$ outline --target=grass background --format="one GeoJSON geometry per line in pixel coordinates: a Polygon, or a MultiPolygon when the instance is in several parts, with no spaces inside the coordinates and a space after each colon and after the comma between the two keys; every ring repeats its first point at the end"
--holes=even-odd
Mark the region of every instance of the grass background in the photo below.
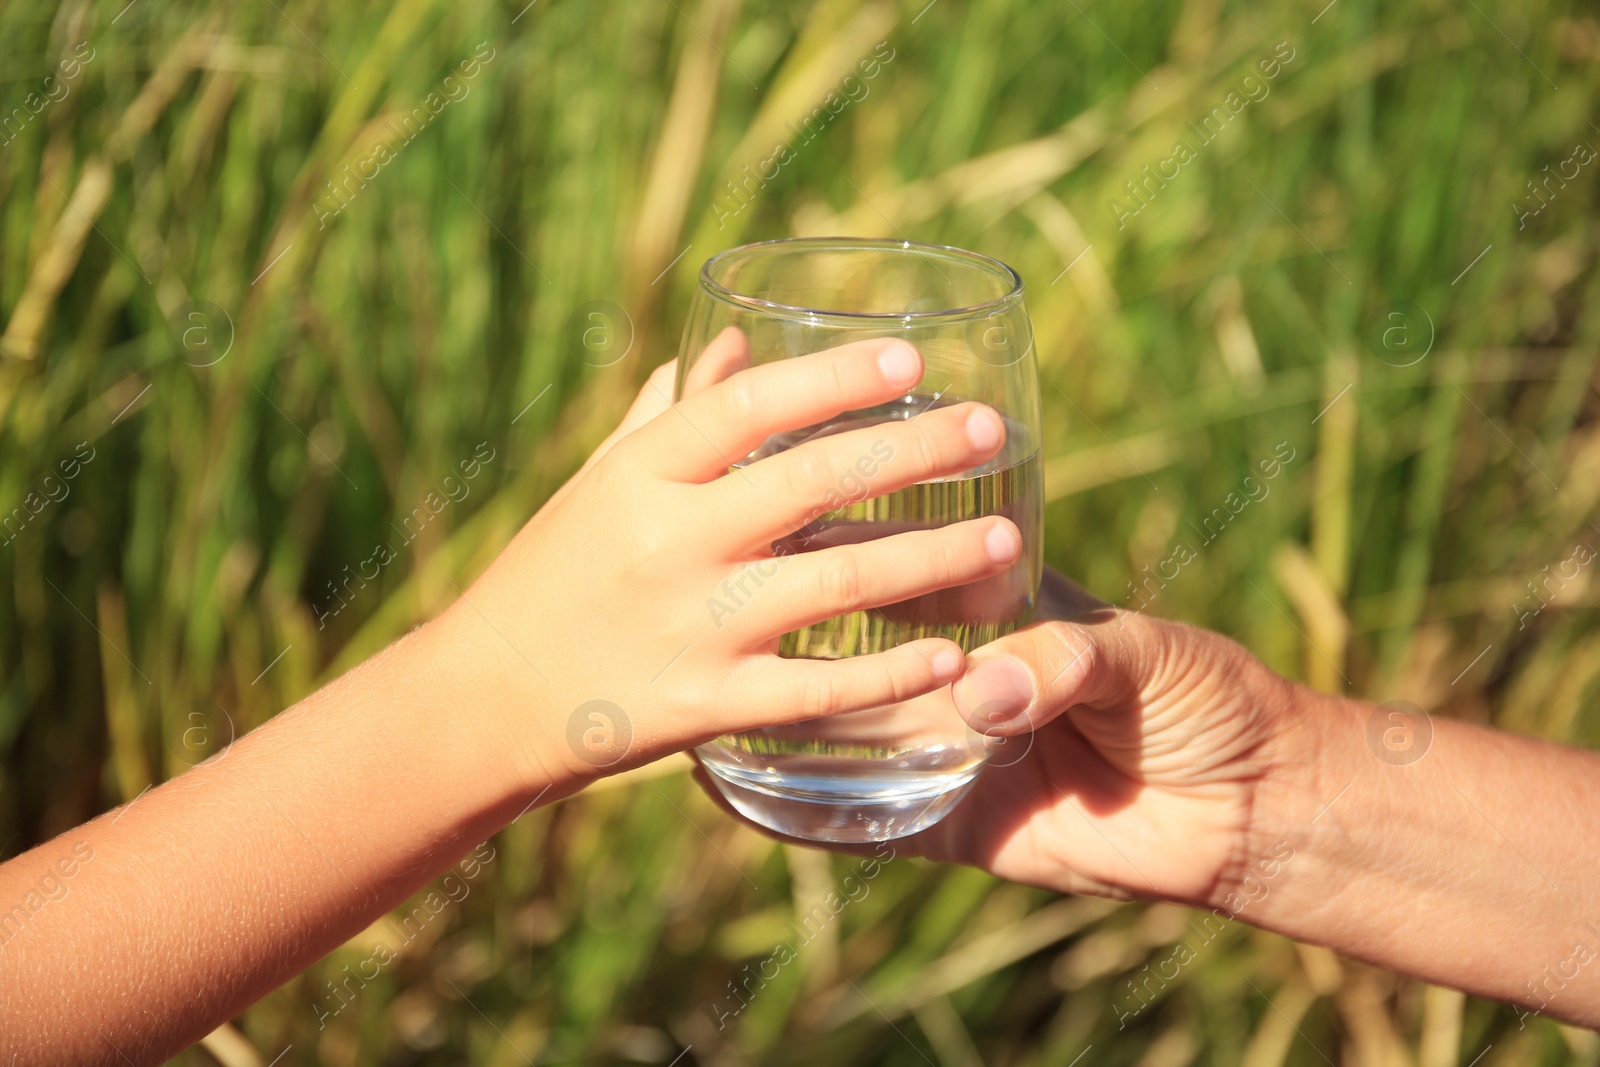
{"type": "MultiPolygon", "coordinates": [[[[179,772],[427,617],[486,561],[605,433],[651,366],[671,356],[699,262],[734,243],[792,234],[899,235],[969,247],[1007,260],[1027,279],[1045,385],[1048,560],[1114,601],[1185,541],[1198,551],[1148,609],[1224,631],[1308,683],[1581,744],[1600,743],[1593,568],[1532,593],[1588,537],[1600,492],[1594,162],[1535,199],[1530,187],[1592,144],[1600,26],[1588,8],[1543,0],[1050,3],[495,2],[67,3],[0,6],[1,123],[0,242],[0,508],[26,517],[0,534],[0,837],[9,856],[179,772]],[[480,478],[322,629],[329,583],[361,563],[480,441],[496,450],[480,478]],[[1282,43],[1295,55],[1268,87],[1132,216],[1126,188],[1282,43]],[[894,52],[876,79],[731,219],[726,182],[758,164],[881,41],[894,52]],[[472,82],[330,219],[327,186],[484,44],[493,52],[472,82]],[[626,360],[601,368],[580,359],[573,312],[600,299],[624,308],[636,341],[626,360]],[[1210,545],[1191,532],[1280,441],[1297,457],[1210,545]],[[69,483],[59,473],[83,442],[94,454],[69,483]],[[44,82],[85,41],[75,77],[44,82]]],[[[531,813],[493,840],[497,859],[321,1031],[314,1004],[372,949],[361,937],[245,1013],[178,1063],[603,1063],[995,1065],[1414,1064],[1597,1063],[1597,1037],[1351,963],[1236,924],[1122,1030],[1127,982],[1184,936],[1182,909],[1054,898],[974,872],[896,859],[723,1030],[711,1009],[855,863],[776,845],[729,822],[671,766],[531,813]]]]}

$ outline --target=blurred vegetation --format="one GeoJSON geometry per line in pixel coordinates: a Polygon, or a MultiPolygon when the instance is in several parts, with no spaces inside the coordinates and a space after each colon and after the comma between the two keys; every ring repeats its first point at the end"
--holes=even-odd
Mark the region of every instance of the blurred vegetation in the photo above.
{"type": "MultiPolygon", "coordinates": [[[[1581,744],[1600,743],[1593,569],[1554,587],[1546,579],[1589,537],[1599,490],[1595,175],[1574,147],[1593,143],[1600,21],[1548,0],[1088,3],[607,3],[394,0],[393,4],[67,2],[0,6],[0,516],[0,575],[0,833],[9,856],[177,773],[427,617],[485,562],[606,432],[651,366],[670,357],[699,262],[734,243],[791,234],[897,235],[969,247],[1009,261],[1028,281],[1046,390],[1047,559],[1117,602],[1186,540],[1198,552],[1147,608],[1233,634],[1282,671],[1318,685],[1581,744]],[[480,441],[496,451],[473,486],[332,617],[329,584],[358,566],[480,441]],[[736,213],[727,182],[751,171],[883,41],[893,58],[736,213]],[[627,358],[603,368],[581,359],[573,312],[598,299],[626,308],[635,336],[627,358]],[[1209,544],[1192,532],[1281,441],[1297,458],[1209,544]],[[1127,184],[1163,167],[1181,136],[1199,147],[1174,176],[1131,200],[1127,184]],[[1205,145],[1192,128],[1233,92],[1257,94],[1205,145]],[[393,132],[434,91],[446,102],[410,140],[393,132]],[[398,144],[366,182],[347,181],[382,144],[398,144]]],[[[315,1006],[371,950],[361,938],[262,1001],[179,1062],[337,1064],[582,1062],[960,1065],[1417,1064],[1597,1062],[1597,1037],[1376,971],[1237,925],[1121,1030],[1127,981],[1184,935],[1182,909],[1054,898],[973,872],[896,859],[722,1029],[715,1008],[859,862],[776,845],[730,822],[672,765],[528,814],[493,840],[498,858],[320,1032],[315,1006]]]]}

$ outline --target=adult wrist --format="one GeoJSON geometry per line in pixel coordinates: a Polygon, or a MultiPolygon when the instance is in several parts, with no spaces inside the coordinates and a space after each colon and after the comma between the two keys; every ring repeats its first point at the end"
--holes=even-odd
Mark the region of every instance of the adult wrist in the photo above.
{"type": "Polygon", "coordinates": [[[1321,906],[1338,892],[1339,883],[1326,854],[1327,833],[1334,824],[1330,814],[1360,769],[1351,743],[1359,744],[1359,703],[1321,693],[1279,676],[1252,658],[1252,666],[1264,677],[1253,680],[1261,696],[1258,706],[1268,725],[1268,739],[1259,751],[1260,775],[1250,793],[1248,813],[1237,854],[1207,905],[1257,925],[1292,934],[1313,929],[1321,906]]]}

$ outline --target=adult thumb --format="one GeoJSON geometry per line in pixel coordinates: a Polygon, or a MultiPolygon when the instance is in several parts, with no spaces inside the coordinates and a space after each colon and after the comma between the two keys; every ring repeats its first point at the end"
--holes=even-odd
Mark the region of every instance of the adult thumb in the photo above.
{"type": "Polygon", "coordinates": [[[1073,706],[1108,707],[1137,698],[1161,665],[1168,636],[1162,629],[1166,624],[1135,612],[1104,608],[1072,621],[1054,619],[1035,623],[972,652],[967,670],[952,686],[954,705],[975,731],[991,736],[1010,736],[1036,730],[1073,706]]]}

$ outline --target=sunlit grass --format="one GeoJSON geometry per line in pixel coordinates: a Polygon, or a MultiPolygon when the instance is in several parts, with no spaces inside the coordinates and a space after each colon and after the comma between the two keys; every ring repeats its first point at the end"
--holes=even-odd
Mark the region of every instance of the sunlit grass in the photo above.
{"type": "MultiPolygon", "coordinates": [[[[0,508],[0,743],[6,747],[0,828],[8,855],[175,774],[424,619],[484,563],[607,431],[649,369],[672,355],[698,263],[732,243],[791,234],[897,235],[969,247],[1008,261],[1026,277],[1045,383],[1048,559],[1106,597],[1233,634],[1282,671],[1320,685],[1580,743],[1600,744],[1590,578],[1528,589],[1593,532],[1600,454],[1594,419],[1594,167],[1547,189],[1528,219],[1528,184],[1600,137],[1588,124],[1600,28],[1553,5],[1187,4],[698,4],[220,5],[5,5],[0,100],[0,188],[0,508]],[[733,212],[728,188],[875,54],[879,72],[733,212]],[[626,308],[636,337],[626,359],[602,368],[580,360],[571,314],[598,299],[626,308]],[[402,543],[393,529],[483,442],[495,453],[463,497],[402,543]],[[1282,442],[1295,459],[1221,529],[1203,523],[1282,442]],[[1204,143],[1194,127],[1275,56],[1282,69],[1204,143]],[[395,555],[364,587],[340,585],[383,542],[395,555]],[[448,101],[414,137],[394,132],[435,91],[448,101]],[[1183,542],[1197,555],[1169,581],[1147,581],[1183,542]],[[1170,178],[1147,181],[1183,139],[1194,151],[1170,178]],[[63,479],[81,442],[95,457],[63,479]]],[[[236,1026],[267,1062],[386,1063],[652,1062],[711,1063],[1070,1064],[1118,1064],[1375,1062],[1386,1055],[1443,1063],[1596,1062],[1593,1041],[1239,928],[1203,955],[1121,1031],[1126,980],[1182,936],[1176,909],[1057,899],[976,873],[897,859],[803,945],[795,927],[859,861],[776,846],[724,819],[676,766],[668,776],[617,785],[529,814],[495,839],[496,862],[319,1032],[328,984],[372,951],[361,938],[247,1012],[236,1026]],[[730,986],[785,943],[796,955],[719,1029],[730,986]]]]}

